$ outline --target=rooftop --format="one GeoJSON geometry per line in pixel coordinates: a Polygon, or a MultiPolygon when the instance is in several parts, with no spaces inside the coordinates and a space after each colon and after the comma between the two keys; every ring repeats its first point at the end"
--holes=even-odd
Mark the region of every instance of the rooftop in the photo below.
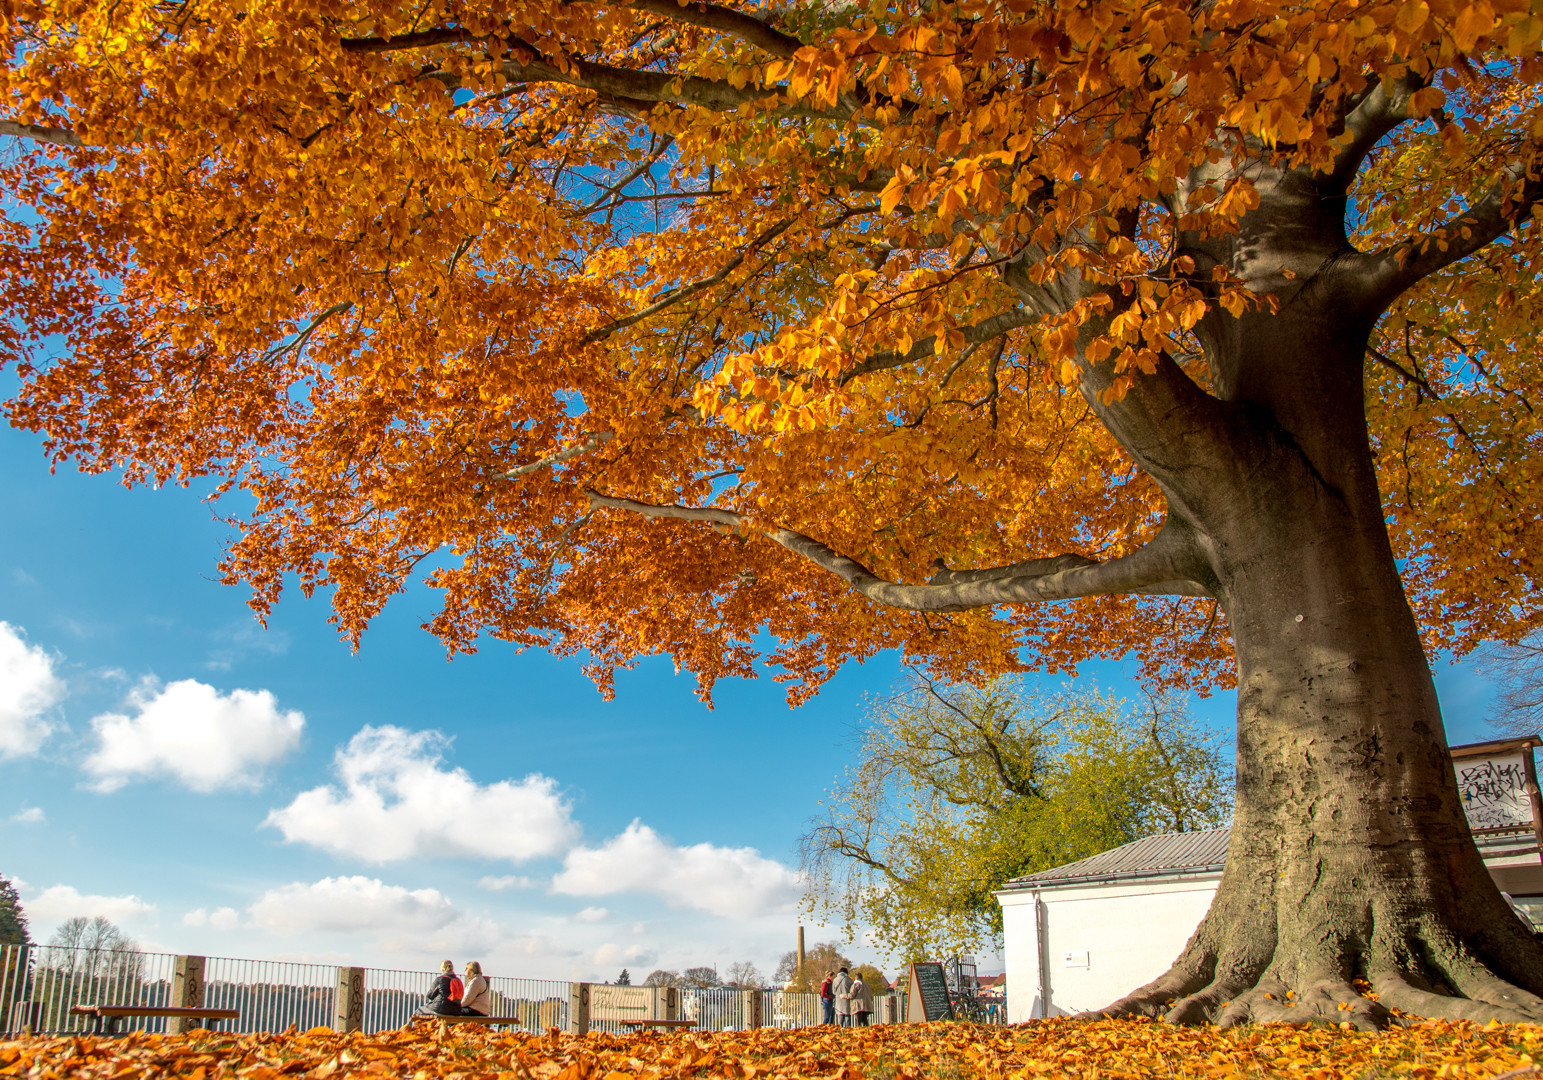
{"type": "MultiPolygon", "coordinates": [[[[1206,830],[1160,834],[1138,840],[1081,860],[1008,881],[1000,888],[1002,892],[1019,891],[1084,884],[1111,883],[1129,880],[1221,873],[1226,860],[1230,830],[1226,827],[1206,830]]],[[[1475,838],[1482,856],[1488,861],[1514,856],[1531,855],[1540,852],[1537,841],[1529,830],[1516,830],[1510,835],[1479,836],[1475,838]]]]}
{"type": "Polygon", "coordinates": [[[1161,834],[1144,838],[1081,860],[1011,880],[1003,886],[1003,892],[1056,886],[1184,874],[1220,873],[1226,860],[1229,828],[1161,834]]]}

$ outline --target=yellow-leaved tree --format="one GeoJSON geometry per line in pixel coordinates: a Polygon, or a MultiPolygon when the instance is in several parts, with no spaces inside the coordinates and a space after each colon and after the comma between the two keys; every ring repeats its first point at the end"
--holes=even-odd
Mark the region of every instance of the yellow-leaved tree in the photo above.
{"type": "Polygon", "coordinates": [[[980,688],[941,686],[918,671],[897,694],[871,702],[862,730],[858,757],[800,841],[809,908],[841,925],[850,941],[861,932],[904,963],[1002,947],[1002,911],[993,894],[1005,881],[1089,856],[1155,833],[1220,827],[1228,821],[1232,802],[1231,771],[1213,740],[1194,727],[1173,703],[1154,697],[1134,707],[1091,690],[1035,696],[1010,679],[997,679],[980,688]]]}
{"type": "Polygon", "coordinates": [[[7,414],[84,468],[244,492],[224,573],[266,611],[287,584],[328,591],[340,631],[352,640],[421,565],[444,602],[427,626],[457,650],[483,638],[586,654],[603,690],[616,666],[665,652],[702,681],[752,673],[762,639],[800,698],[844,662],[896,647],[943,679],[1133,653],[1154,680],[1238,683],[1237,797],[1228,866],[1210,913],[1170,971],[1110,1009],[1220,1023],[1319,1014],[1371,1027],[1397,1009],[1434,1016],[1543,1018],[1543,951],[1488,879],[1460,809],[1425,649],[1519,640],[1539,625],[1539,190],[1541,16],[1520,0],[393,0],[10,0],[0,18],[4,217],[0,224],[0,355],[20,386],[7,414]]]}

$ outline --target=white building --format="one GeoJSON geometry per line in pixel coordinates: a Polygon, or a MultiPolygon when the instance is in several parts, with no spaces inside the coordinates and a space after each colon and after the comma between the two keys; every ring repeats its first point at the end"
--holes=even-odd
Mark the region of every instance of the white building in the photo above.
{"type": "MultiPolygon", "coordinates": [[[[1155,835],[1076,862],[1008,882],[996,895],[1003,908],[1009,1022],[1067,1014],[1103,1007],[1162,974],[1175,960],[1209,908],[1225,863],[1229,829],[1155,835]]],[[[1512,832],[1507,835],[1481,835],[1476,838],[1496,883],[1535,924],[1543,926],[1543,868],[1535,835],[1512,832]]]]}

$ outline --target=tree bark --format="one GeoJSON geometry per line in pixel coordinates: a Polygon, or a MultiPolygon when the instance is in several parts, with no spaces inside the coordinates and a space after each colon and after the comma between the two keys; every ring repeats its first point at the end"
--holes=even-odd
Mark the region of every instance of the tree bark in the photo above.
{"type": "Polygon", "coordinates": [[[1282,298],[1280,313],[1249,315],[1205,328],[1217,396],[1225,402],[1228,455],[1158,477],[1176,513],[1186,519],[1208,568],[1197,574],[1221,601],[1234,637],[1239,677],[1236,805],[1227,865],[1211,909],[1171,971],[1103,1012],[1163,1016],[1177,1022],[1322,1019],[1373,1028],[1389,1021],[1391,1008],[1425,1016],[1540,1020],[1543,1008],[1543,949],[1506,903],[1481,861],[1461,808],[1434,685],[1390,546],[1364,417],[1363,358],[1374,315],[1355,307],[1353,282],[1333,252],[1272,249],[1244,234],[1233,242],[1256,258],[1303,265],[1312,283],[1282,298]],[[1362,996],[1356,980],[1371,984],[1376,1000],[1362,996]]]}

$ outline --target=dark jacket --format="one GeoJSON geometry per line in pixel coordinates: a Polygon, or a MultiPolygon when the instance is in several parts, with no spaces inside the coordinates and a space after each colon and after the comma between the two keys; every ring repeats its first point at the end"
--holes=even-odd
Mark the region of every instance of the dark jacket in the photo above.
{"type": "Polygon", "coordinates": [[[458,1002],[452,999],[453,984],[460,981],[447,973],[437,976],[426,998],[425,1007],[428,1011],[440,1015],[460,1015],[462,1010],[458,1002]]]}

